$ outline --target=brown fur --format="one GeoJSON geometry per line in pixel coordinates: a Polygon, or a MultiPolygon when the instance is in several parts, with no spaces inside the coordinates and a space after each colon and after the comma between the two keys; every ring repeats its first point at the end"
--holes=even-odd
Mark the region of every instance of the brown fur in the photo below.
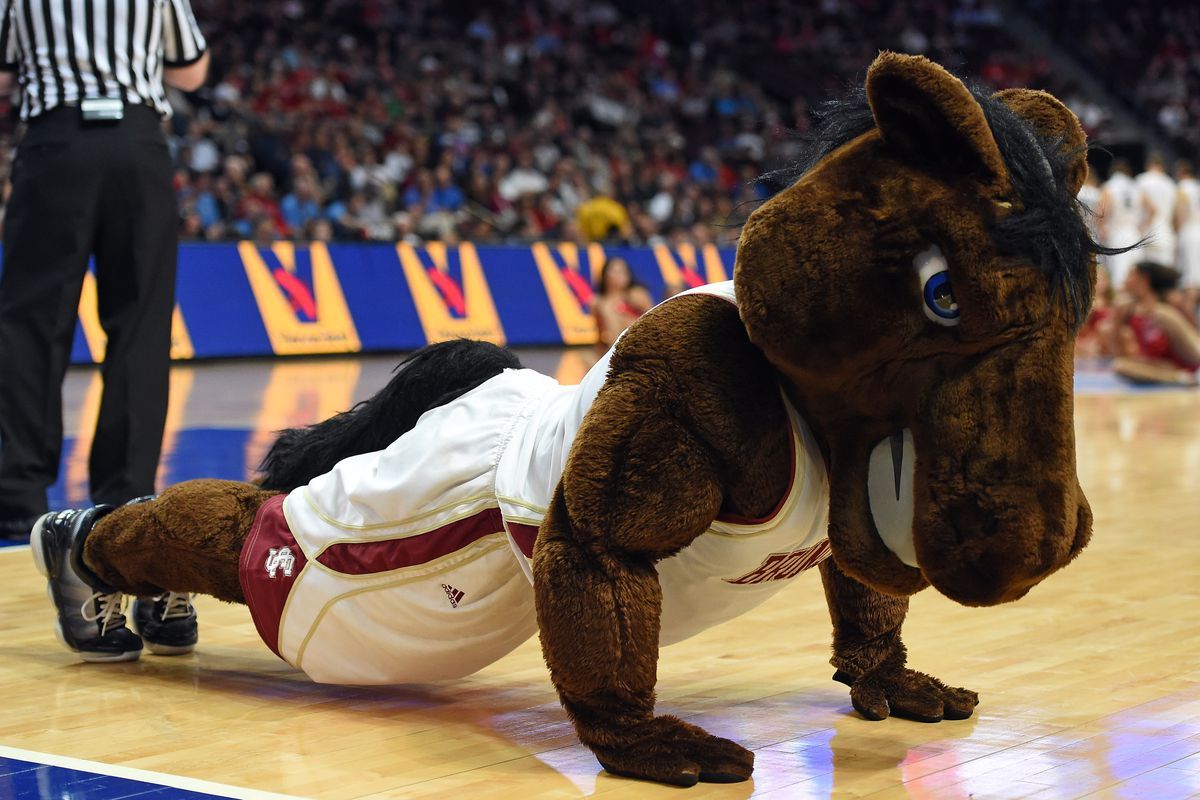
{"type": "Polygon", "coordinates": [[[1061,149],[1072,155],[1072,166],[1067,176],[1071,195],[1076,195],[1086,179],[1088,168],[1086,157],[1086,135],[1079,120],[1061,101],[1044,91],[1016,88],[999,91],[995,96],[1030,123],[1036,131],[1050,139],[1061,140],[1061,149]]]}
{"type": "Polygon", "coordinates": [[[869,70],[866,87],[873,114],[882,137],[890,146],[923,165],[936,165],[949,171],[970,174],[981,183],[987,195],[1005,194],[1008,187],[1007,169],[991,134],[990,128],[981,108],[971,100],[964,86],[957,80],[946,80],[946,71],[926,61],[923,66],[909,56],[885,52],[879,55],[869,70]]]}
{"type": "MultiPolygon", "coordinates": [[[[810,425],[828,461],[831,486],[829,534],[834,557],[820,568],[834,627],[834,678],[849,684],[852,703],[869,720],[895,714],[928,721],[968,717],[978,697],[909,668],[900,630],[911,594],[931,584],[960,603],[984,605],[1015,599],[1077,554],[1089,537],[1091,516],[1075,476],[1071,383],[1072,331],[1064,309],[1051,303],[1047,276],[998,252],[990,231],[1019,202],[981,107],[959,81],[923,58],[882,54],[868,73],[867,94],[877,127],[835,151],[749,218],[740,240],[735,277],[742,324],[716,299],[677,300],[640,320],[617,346],[608,380],[583,424],[537,544],[533,565],[540,634],[551,676],[581,738],[609,771],[681,785],[749,777],[753,754],[673,718],[653,715],[661,594],[653,564],[692,542],[722,509],[753,513],[771,507],[783,490],[785,421],[773,387],[779,382],[810,425]],[[912,431],[916,451],[914,537],[920,569],[901,563],[874,530],[866,498],[868,454],[875,443],[906,428],[912,431]],[[945,253],[962,320],[956,329],[933,325],[922,314],[913,256],[933,242],[945,253]]],[[[1074,160],[1067,178],[1073,193],[1083,174],[1082,133],[1070,112],[1044,93],[1012,91],[999,98],[1043,134],[1058,138],[1074,160]]]]}
{"type": "Polygon", "coordinates": [[[118,508],[98,522],[84,543],[84,561],[99,577],[116,590],[143,596],[160,594],[164,590],[208,594],[227,601],[245,603],[238,575],[239,556],[260,504],[277,493],[265,491],[252,484],[214,480],[194,480],[168,488],[153,501],[118,508]]]}
{"type": "Polygon", "coordinates": [[[907,651],[900,637],[900,628],[908,609],[908,598],[881,594],[845,575],[831,559],[819,565],[834,629],[833,656],[831,662],[837,669],[833,679],[850,685],[853,707],[869,720],[881,720],[892,714],[927,722],[949,719],[964,719],[970,716],[978,702],[977,693],[964,689],[947,687],[934,677],[906,668],[907,651]]]}
{"type": "Polygon", "coordinates": [[[748,777],[753,755],[731,742],[713,737],[677,719],[653,716],[661,598],[654,562],[678,551],[706,529],[721,510],[752,518],[770,512],[786,489],[790,456],[787,423],[775,376],[763,356],[750,345],[733,306],[716,297],[683,297],[652,312],[623,338],[612,359],[612,378],[602,389],[577,436],[588,444],[574,448],[537,543],[533,562],[539,626],[553,680],[581,738],[610,771],[681,784],[748,777]]]}

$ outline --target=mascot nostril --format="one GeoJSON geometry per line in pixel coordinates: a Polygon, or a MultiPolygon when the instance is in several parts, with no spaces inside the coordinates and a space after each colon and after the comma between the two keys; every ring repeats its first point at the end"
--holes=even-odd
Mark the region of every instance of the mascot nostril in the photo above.
{"type": "Polygon", "coordinates": [[[929,722],[970,717],[979,698],[909,667],[901,632],[909,596],[931,584],[962,603],[1011,600],[1074,556],[1088,540],[1092,520],[1076,478],[1072,398],[1072,338],[1093,294],[1095,245],[1074,199],[1086,171],[1084,134],[1072,112],[1042,91],[974,91],[925,58],[883,53],[870,66],[863,89],[831,107],[812,153],[785,188],[750,215],[739,242],[733,281],[686,291],[644,314],[577,386],[560,386],[492,345],[462,340],[430,346],[413,357],[377,396],[319,425],[285,432],[271,449],[261,486],[190,480],[156,499],[98,514],[77,559],[108,589],[137,594],[200,591],[247,604],[264,641],[284,659],[323,683],[404,683],[461,677],[501,657],[537,632],[552,680],[580,738],[611,773],[681,785],[746,780],[754,767],[751,751],[655,709],[658,649],[751,610],[809,569],[819,568],[833,623],[833,663],[859,714],[874,721],[893,714],[929,722]]]}

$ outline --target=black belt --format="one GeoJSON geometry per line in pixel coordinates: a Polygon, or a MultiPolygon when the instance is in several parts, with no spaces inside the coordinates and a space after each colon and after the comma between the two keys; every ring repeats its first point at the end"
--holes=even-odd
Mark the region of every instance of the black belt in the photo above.
{"type": "Polygon", "coordinates": [[[156,126],[161,116],[156,108],[144,103],[131,103],[122,100],[121,116],[98,119],[85,119],[80,99],[62,102],[26,121],[26,125],[33,126],[43,122],[53,122],[58,124],[75,123],[82,127],[101,127],[118,125],[125,121],[141,119],[152,120],[156,126]]]}

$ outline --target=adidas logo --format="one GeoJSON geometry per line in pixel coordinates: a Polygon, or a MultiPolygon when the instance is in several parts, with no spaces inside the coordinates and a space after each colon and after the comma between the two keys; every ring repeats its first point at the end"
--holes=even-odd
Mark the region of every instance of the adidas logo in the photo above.
{"type": "Polygon", "coordinates": [[[450,585],[442,583],[441,586],[449,600],[450,603],[453,608],[457,608],[465,595],[464,592],[450,585]]]}

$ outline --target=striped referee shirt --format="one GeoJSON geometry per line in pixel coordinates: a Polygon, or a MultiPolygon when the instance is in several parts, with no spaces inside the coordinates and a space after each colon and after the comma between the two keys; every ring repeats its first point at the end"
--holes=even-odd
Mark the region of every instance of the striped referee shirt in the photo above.
{"type": "Polygon", "coordinates": [[[58,106],[95,98],[121,98],[133,105],[151,105],[166,117],[171,113],[162,82],[163,67],[184,67],[201,59],[207,45],[190,8],[190,0],[0,0],[5,10],[0,32],[0,69],[17,72],[21,89],[20,118],[28,121],[58,106]]]}

